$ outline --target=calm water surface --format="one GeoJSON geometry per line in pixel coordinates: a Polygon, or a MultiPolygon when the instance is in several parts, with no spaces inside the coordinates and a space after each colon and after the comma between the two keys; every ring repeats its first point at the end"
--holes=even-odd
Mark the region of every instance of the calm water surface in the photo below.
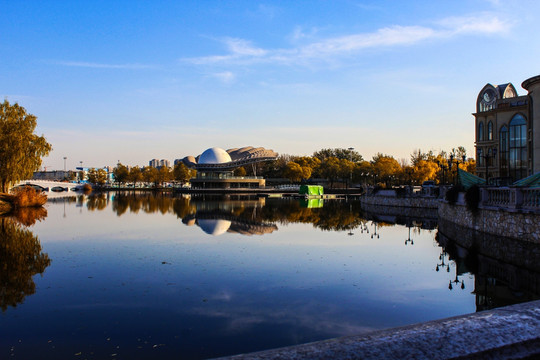
{"type": "Polygon", "coordinates": [[[3,219],[3,238],[24,237],[33,250],[27,250],[22,276],[4,271],[2,283],[2,313],[0,317],[0,359],[59,358],[125,359],[160,358],[208,358],[290,345],[432,320],[477,311],[478,300],[474,275],[447,254],[439,245],[431,221],[408,221],[408,226],[368,220],[358,202],[332,201],[309,203],[297,200],[235,198],[224,200],[209,198],[186,198],[169,196],[112,194],[64,199],[48,203],[46,217],[27,228],[9,219],[3,219]],[[45,269],[40,276],[39,266],[45,269]]]}

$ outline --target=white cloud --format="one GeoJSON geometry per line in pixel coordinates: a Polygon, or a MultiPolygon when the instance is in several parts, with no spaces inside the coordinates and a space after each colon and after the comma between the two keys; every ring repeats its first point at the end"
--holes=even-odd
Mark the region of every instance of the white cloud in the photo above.
{"type": "Polygon", "coordinates": [[[444,19],[437,23],[448,29],[448,35],[471,34],[497,34],[504,33],[510,30],[511,26],[509,22],[502,20],[495,16],[492,16],[488,14],[483,14],[485,15],[458,17],[452,17],[444,19]]]}
{"type": "Polygon", "coordinates": [[[212,74],[213,77],[218,79],[224,83],[230,83],[234,81],[236,77],[235,74],[229,71],[224,71],[226,72],[221,72],[212,74]]]}
{"type": "MultiPolygon", "coordinates": [[[[478,15],[446,18],[437,22],[432,26],[401,26],[397,25],[385,27],[372,32],[354,34],[326,39],[289,49],[264,49],[253,45],[250,41],[236,38],[227,38],[222,40],[229,52],[228,54],[186,59],[182,60],[196,64],[231,64],[244,65],[258,63],[296,64],[308,61],[332,61],[339,57],[358,53],[363,50],[387,48],[399,46],[409,46],[433,39],[470,35],[482,36],[505,33],[512,27],[509,23],[492,14],[485,13],[478,15]]],[[[306,35],[298,26],[294,31],[292,36],[292,40],[305,39],[306,35]]]]}

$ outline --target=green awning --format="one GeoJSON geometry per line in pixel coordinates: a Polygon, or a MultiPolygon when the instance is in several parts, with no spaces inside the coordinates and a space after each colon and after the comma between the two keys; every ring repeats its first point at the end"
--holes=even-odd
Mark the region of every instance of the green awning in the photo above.
{"type": "Polygon", "coordinates": [[[513,186],[524,187],[535,187],[540,186],[540,172],[537,173],[529,176],[513,183],[513,186]]]}
{"type": "Polygon", "coordinates": [[[483,185],[487,182],[482,178],[474,175],[464,170],[458,168],[458,173],[459,183],[465,187],[466,190],[474,185],[483,185]]]}

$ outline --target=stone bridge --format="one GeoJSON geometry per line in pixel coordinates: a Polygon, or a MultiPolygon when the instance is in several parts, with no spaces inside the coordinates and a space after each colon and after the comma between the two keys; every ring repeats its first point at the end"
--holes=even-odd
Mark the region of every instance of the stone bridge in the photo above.
{"type": "Polygon", "coordinates": [[[27,185],[35,187],[39,187],[45,191],[50,191],[54,188],[60,188],[65,189],[62,191],[70,191],[70,190],[74,191],[76,187],[82,186],[81,184],[75,183],[46,180],[24,180],[15,184],[14,187],[27,185]]]}

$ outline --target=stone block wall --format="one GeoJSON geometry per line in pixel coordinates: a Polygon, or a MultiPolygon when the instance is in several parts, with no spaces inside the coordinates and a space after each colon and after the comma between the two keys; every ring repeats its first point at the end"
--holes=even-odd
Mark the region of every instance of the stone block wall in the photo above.
{"type": "Polygon", "coordinates": [[[422,208],[426,208],[437,209],[438,205],[438,199],[434,197],[404,197],[404,198],[385,196],[380,196],[377,195],[373,196],[361,196],[361,204],[371,205],[397,207],[422,208]]]}
{"type": "Polygon", "coordinates": [[[459,203],[452,205],[444,201],[440,201],[438,209],[438,215],[440,220],[445,220],[483,233],[538,243],[540,243],[540,215],[533,213],[516,211],[512,211],[501,209],[491,209],[481,208],[475,213],[470,212],[465,205],[459,203]]]}

